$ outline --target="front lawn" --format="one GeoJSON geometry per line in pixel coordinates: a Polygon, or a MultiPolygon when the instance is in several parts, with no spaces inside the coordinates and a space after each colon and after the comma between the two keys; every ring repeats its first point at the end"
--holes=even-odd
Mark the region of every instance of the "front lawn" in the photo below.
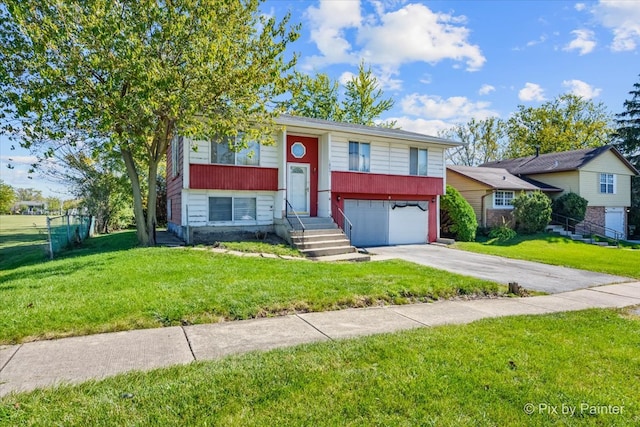
{"type": "Polygon", "coordinates": [[[454,247],[465,250],[480,253],[539,262],[623,276],[640,279],[640,250],[622,247],[601,247],[574,241],[566,237],[547,234],[537,234],[526,236],[519,235],[514,239],[504,242],[490,240],[482,242],[456,242],[454,247]]]}
{"type": "Polygon", "coordinates": [[[202,249],[174,248],[135,248],[135,235],[132,231],[89,239],[84,247],[63,253],[59,259],[0,270],[0,344],[13,343],[37,339],[172,325],[213,322],[283,314],[295,311],[317,311],[382,304],[398,304],[467,295],[493,295],[504,289],[495,283],[450,273],[406,262],[392,261],[377,263],[318,263],[302,260],[285,260],[216,254],[202,249]]]}
{"type": "Polygon", "coordinates": [[[549,425],[640,426],[640,384],[639,319],[613,310],[591,310],[579,312],[482,320],[468,325],[427,328],[345,341],[327,342],[262,353],[257,353],[143,373],[132,373],[102,381],[6,396],[0,400],[0,425],[210,425],[232,426],[317,425],[486,426],[549,425]]]}

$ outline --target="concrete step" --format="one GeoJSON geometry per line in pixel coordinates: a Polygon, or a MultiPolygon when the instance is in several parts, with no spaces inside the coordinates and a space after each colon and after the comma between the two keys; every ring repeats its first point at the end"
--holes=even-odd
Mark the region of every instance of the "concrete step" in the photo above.
{"type": "Polygon", "coordinates": [[[356,252],[356,248],[352,246],[333,246],[335,247],[330,247],[315,249],[308,249],[299,251],[307,257],[312,258],[334,255],[338,255],[343,254],[352,253],[356,252]]]}
{"type": "Polygon", "coordinates": [[[317,234],[309,232],[309,233],[305,232],[304,235],[292,235],[291,238],[293,244],[303,244],[307,242],[335,240],[346,238],[343,232],[336,232],[335,231],[331,233],[325,233],[317,234]]]}
{"type": "Polygon", "coordinates": [[[595,241],[591,242],[593,245],[602,246],[604,247],[609,246],[608,242],[604,241],[595,241]]]}
{"type": "Polygon", "coordinates": [[[345,246],[347,247],[351,247],[349,240],[345,238],[334,240],[309,241],[302,243],[294,243],[297,249],[302,250],[320,249],[325,248],[345,246]]]}
{"type": "Polygon", "coordinates": [[[343,234],[341,230],[337,228],[331,228],[329,229],[308,229],[304,231],[298,230],[290,231],[289,235],[293,238],[300,237],[305,237],[305,238],[324,235],[336,235],[343,234]]]}

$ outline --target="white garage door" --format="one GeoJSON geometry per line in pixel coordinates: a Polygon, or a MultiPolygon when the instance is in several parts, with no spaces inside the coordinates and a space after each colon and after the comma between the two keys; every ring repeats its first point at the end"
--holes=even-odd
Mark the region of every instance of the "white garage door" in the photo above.
{"type": "Polygon", "coordinates": [[[428,219],[427,202],[378,201],[370,200],[345,200],[345,214],[353,224],[351,239],[353,245],[360,247],[405,244],[422,244],[427,242],[428,219]]]}
{"type": "Polygon", "coordinates": [[[618,237],[626,238],[626,234],[624,228],[624,208],[620,207],[621,208],[606,208],[605,215],[605,219],[606,235],[609,237],[615,238],[613,230],[619,232],[618,237]]]}
{"type": "Polygon", "coordinates": [[[427,242],[428,219],[427,202],[392,202],[389,217],[389,245],[404,244],[423,244],[427,242]]]}

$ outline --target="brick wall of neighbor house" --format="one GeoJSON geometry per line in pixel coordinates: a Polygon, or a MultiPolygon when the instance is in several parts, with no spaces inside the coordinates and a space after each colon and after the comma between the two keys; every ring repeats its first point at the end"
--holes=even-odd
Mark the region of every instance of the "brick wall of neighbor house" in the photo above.
{"type": "MultiPolygon", "coordinates": [[[[603,206],[588,206],[585,215],[585,222],[588,222],[599,225],[603,227],[605,226],[605,214],[606,208],[603,206]]],[[[576,232],[588,233],[588,228],[583,221],[580,223],[575,226],[576,232]]],[[[603,233],[604,229],[596,230],[599,233],[603,233]]]]}
{"type": "Polygon", "coordinates": [[[182,193],[183,181],[183,153],[184,139],[181,137],[178,147],[177,166],[175,175],[174,176],[173,165],[174,157],[172,151],[172,145],[170,142],[167,152],[166,163],[167,161],[166,172],[167,198],[167,208],[171,213],[168,217],[168,230],[181,236],[182,193]]]}
{"type": "Polygon", "coordinates": [[[513,228],[515,224],[513,217],[512,210],[498,209],[487,209],[486,212],[487,218],[487,222],[486,226],[490,228],[499,226],[503,225],[503,220],[509,222],[509,225],[513,228]]]}

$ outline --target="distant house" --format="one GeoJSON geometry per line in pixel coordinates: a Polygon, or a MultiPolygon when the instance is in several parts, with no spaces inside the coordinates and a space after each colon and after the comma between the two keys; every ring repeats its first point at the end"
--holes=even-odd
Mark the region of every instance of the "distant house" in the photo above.
{"type": "Polygon", "coordinates": [[[287,239],[292,227],[300,220],[306,223],[321,223],[348,229],[353,246],[364,246],[434,242],[439,236],[439,198],[445,191],[445,150],[460,143],[413,132],[283,115],[276,121],[284,129],[274,136],[275,145],[250,144],[247,149],[236,152],[228,147],[235,141],[224,142],[176,137],[170,145],[167,155],[168,230],[192,242],[207,234],[241,231],[248,232],[274,232],[287,239]]]}
{"type": "Polygon", "coordinates": [[[505,168],[482,168],[466,166],[448,165],[447,170],[447,183],[457,189],[473,208],[480,226],[485,227],[492,227],[502,225],[504,221],[512,222],[512,201],[521,191],[528,192],[540,190],[546,193],[560,193],[562,189],[531,180],[524,180],[510,173],[505,168]]]}
{"type": "Polygon", "coordinates": [[[569,192],[575,193],[589,201],[585,221],[602,227],[607,235],[611,236],[616,232],[627,238],[627,210],[631,204],[631,177],[639,173],[621,154],[615,147],[609,145],[602,147],[530,156],[522,158],[503,160],[484,164],[480,167],[505,169],[512,174],[524,179],[532,179],[554,187],[561,188],[562,192],[550,193],[554,198],[569,192]]]}
{"type": "Polygon", "coordinates": [[[13,204],[12,212],[19,212],[24,215],[41,215],[47,213],[48,205],[46,201],[20,201],[13,204]]]}

